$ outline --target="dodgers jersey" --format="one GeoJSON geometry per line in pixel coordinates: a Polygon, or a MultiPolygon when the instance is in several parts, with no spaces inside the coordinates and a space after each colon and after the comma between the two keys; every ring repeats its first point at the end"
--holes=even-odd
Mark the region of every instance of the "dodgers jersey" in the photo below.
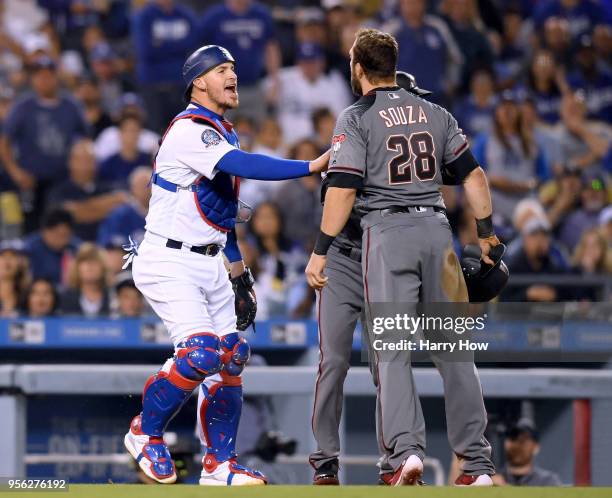
{"type": "Polygon", "coordinates": [[[443,175],[454,176],[452,163],[468,149],[467,139],[455,120],[448,111],[403,89],[394,87],[378,89],[362,97],[354,104],[344,110],[338,118],[332,143],[332,152],[328,174],[339,173],[349,173],[363,178],[356,205],[361,212],[392,207],[417,206],[444,206],[439,187],[443,184],[443,175]]]}
{"type": "MultiPolygon", "coordinates": [[[[185,188],[194,183],[202,176],[212,180],[217,172],[215,166],[224,155],[235,148],[211,126],[191,119],[180,119],[171,124],[163,139],[155,160],[155,171],[164,179],[185,188]]],[[[180,189],[176,192],[171,192],[153,184],[148,213],[146,217],[146,230],[163,237],[180,241],[195,246],[200,246],[214,243],[224,246],[226,241],[226,234],[206,223],[200,215],[194,197],[194,193],[186,189],[180,189]]],[[[186,109],[195,109],[196,105],[190,104],[186,109]]]]}

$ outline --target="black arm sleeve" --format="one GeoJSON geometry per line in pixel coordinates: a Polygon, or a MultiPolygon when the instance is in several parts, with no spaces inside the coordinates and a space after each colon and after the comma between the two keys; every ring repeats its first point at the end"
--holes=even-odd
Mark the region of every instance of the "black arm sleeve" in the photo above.
{"type": "Polygon", "coordinates": [[[327,187],[347,188],[356,189],[360,189],[363,184],[363,178],[360,176],[354,174],[338,172],[333,173],[328,173],[327,178],[327,187]]]}
{"type": "Polygon", "coordinates": [[[479,167],[478,163],[469,149],[468,149],[456,159],[450,163],[443,166],[442,173],[443,183],[446,185],[461,185],[470,172],[479,167]]]}

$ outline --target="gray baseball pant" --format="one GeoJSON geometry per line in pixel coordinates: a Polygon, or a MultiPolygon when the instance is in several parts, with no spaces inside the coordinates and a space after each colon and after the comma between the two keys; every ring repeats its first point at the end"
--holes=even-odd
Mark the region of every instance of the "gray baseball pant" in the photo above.
{"type": "MultiPolygon", "coordinates": [[[[362,263],[367,314],[372,303],[467,302],[467,291],[460,266],[452,247],[451,229],[446,216],[428,208],[420,212],[413,210],[409,213],[383,215],[380,211],[369,212],[362,220],[363,236],[363,254],[362,263]]],[[[409,455],[414,454],[423,458],[425,445],[425,424],[413,378],[409,351],[374,351],[371,366],[378,392],[377,422],[379,442],[386,456],[381,462],[381,472],[396,470],[409,455]]],[[[467,474],[494,474],[494,466],[490,458],[492,449],[484,436],[487,419],[479,378],[473,361],[442,361],[432,353],[431,358],[443,378],[448,439],[452,449],[463,461],[463,471],[467,474]]]]}

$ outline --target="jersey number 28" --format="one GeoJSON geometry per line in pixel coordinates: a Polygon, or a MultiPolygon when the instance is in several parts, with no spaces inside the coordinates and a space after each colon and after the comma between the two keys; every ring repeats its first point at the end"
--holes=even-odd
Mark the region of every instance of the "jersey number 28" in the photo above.
{"type": "Polygon", "coordinates": [[[423,181],[430,181],[436,176],[436,170],[435,147],[432,135],[427,132],[417,132],[408,136],[404,135],[393,135],[388,137],[387,144],[387,149],[398,153],[388,162],[389,172],[389,183],[392,184],[412,183],[412,167],[418,180],[423,181]]]}

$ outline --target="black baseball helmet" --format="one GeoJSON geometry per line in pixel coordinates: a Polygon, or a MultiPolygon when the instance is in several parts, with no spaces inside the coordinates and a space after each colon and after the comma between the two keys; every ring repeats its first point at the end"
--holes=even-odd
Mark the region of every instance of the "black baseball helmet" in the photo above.
{"type": "Polygon", "coordinates": [[[415,77],[411,74],[403,71],[396,71],[396,79],[397,85],[406,90],[421,97],[427,96],[432,94],[432,92],[427,90],[422,89],[418,87],[415,77]]]}
{"type": "Polygon", "coordinates": [[[506,285],[509,277],[509,271],[502,258],[506,251],[506,247],[502,242],[496,246],[492,247],[489,253],[489,258],[495,263],[492,265],[486,264],[481,259],[481,248],[477,245],[466,245],[462,251],[461,266],[466,282],[470,302],[487,302],[499,295],[506,285]]]}
{"type": "Polygon", "coordinates": [[[182,74],[186,87],[184,94],[184,100],[189,103],[192,84],[195,79],[219,65],[228,62],[235,63],[235,60],[229,51],[223,47],[216,45],[206,45],[196,50],[188,57],[183,66],[182,74]]]}

